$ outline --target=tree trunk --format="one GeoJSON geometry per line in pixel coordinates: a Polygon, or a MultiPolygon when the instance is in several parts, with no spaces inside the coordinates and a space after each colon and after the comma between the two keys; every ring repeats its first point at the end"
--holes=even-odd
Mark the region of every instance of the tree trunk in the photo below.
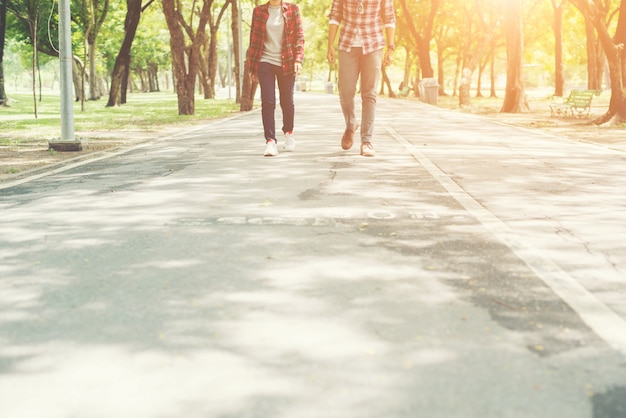
{"type": "Polygon", "coordinates": [[[470,94],[471,84],[472,71],[468,68],[464,68],[462,72],[462,76],[459,87],[459,105],[461,108],[471,106],[470,94]]]}
{"type": "Polygon", "coordinates": [[[231,17],[232,21],[231,25],[232,29],[233,48],[234,56],[234,67],[236,91],[236,103],[240,103],[241,99],[241,93],[242,89],[241,82],[241,64],[242,60],[241,53],[241,41],[239,34],[239,19],[240,13],[237,0],[232,0],[231,3],[232,13],[231,17]]]}
{"type": "Polygon", "coordinates": [[[124,29],[125,33],[124,38],[116,59],[111,77],[111,86],[109,92],[109,98],[106,107],[117,106],[126,103],[126,95],[127,79],[130,63],[130,54],[131,48],[141,16],[142,10],[142,0],[127,0],[127,12],[124,25],[124,29]]]}
{"type": "Polygon", "coordinates": [[[198,77],[201,91],[204,95],[204,99],[212,99],[213,97],[209,96],[210,90],[211,90],[209,86],[210,81],[209,70],[210,53],[209,52],[210,48],[210,44],[209,37],[206,35],[201,48],[201,55],[198,61],[198,77]]]}
{"type": "Polygon", "coordinates": [[[198,28],[194,34],[192,29],[188,26],[188,33],[191,39],[191,45],[185,49],[185,35],[180,23],[184,21],[180,10],[176,9],[177,5],[175,0],[162,0],[162,5],[170,35],[170,42],[174,79],[175,90],[178,97],[178,115],[193,115],[195,111],[195,86],[201,45],[204,40],[208,20],[210,15],[212,1],[204,0],[199,16],[198,28]]]}
{"type": "Polygon", "coordinates": [[[626,43],[626,0],[620,0],[619,15],[615,35],[613,38],[609,33],[606,23],[603,18],[595,1],[583,0],[570,0],[585,16],[589,16],[594,27],[598,35],[598,39],[607,58],[609,70],[611,89],[611,97],[609,103],[609,107],[606,113],[593,121],[596,124],[602,124],[610,121],[614,118],[615,123],[623,123],[626,119],[626,92],[624,89],[625,82],[624,78],[626,75],[623,64],[625,61],[623,44],[626,43]]]}
{"type": "MultiPolygon", "coordinates": [[[[381,86],[382,86],[386,85],[388,89],[390,98],[395,98],[397,97],[392,88],[389,77],[388,77],[385,66],[382,66],[382,81],[381,86]]],[[[384,93],[381,87],[381,94],[385,94],[384,93]]]]}
{"type": "Polygon", "coordinates": [[[73,83],[76,102],[82,101],[81,79],[82,71],[83,64],[78,56],[74,55],[72,62],[72,77],[73,83]]]}
{"type": "Polygon", "coordinates": [[[432,66],[430,55],[430,44],[432,37],[432,29],[434,20],[439,8],[439,0],[431,0],[431,7],[429,16],[423,31],[423,35],[420,34],[415,25],[413,15],[409,9],[405,0],[400,0],[400,4],[408,26],[409,32],[412,36],[417,47],[417,52],[419,59],[419,63],[421,71],[421,78],[429,78],[433,77],[434,73],[432,66]]]}
{"type": "Polygon", "coordinates": [[[244,74],[242,86],[242,91],[240,107],[240,111],[249,111],[253,109],[254,99],[258,83],[253,81],[250,75],[248,59],[244,61],[244,74]]]}
{"type": "Polygon", "coordinates": [[[525,113],[529,112],[522,76],[523,71],[523,43],[521,13],[521,4],[522,0],[504,0],[504,25],[507,56],[507,78],[504,102],[500,112],[509,113],[525,113]]]}
{"type": "Polygon", "coordinates": [[[484,62],[486,63],[480,65],[478,69],[478,73],[476,91],[476,97],[479,98],[484,97],[482,93],[482,81],[487,62],[484,62]]]}
{"type": "Polygon", "coordinates": [[[495,98],[497,97],[496,88],[496,79],[495,58],[495,54],[492,54],[490,60],[490,96],[491,98],[495,98]]]}
{"type": "Polygon", "coordinates": [[[7,106],[8,102],[8,98],[5,91],[5,82],[3,66],[4,47],[5,43],[6,31],[6,24],[7,0],[0,0],[0,106],[7,106]]]}
{"type": "MultiPolygon", "coordinates": [[[[208,60],[208,81],[207,85],[208,91],[204,93],[206,98],[214,99],[216,94],[215,89],[215,83],[217,72],[218,57],[217,48],[217,37],[218,27],[216,26],[210,30],[211,36],[209,41],[208,60]]],[[[232,69],[229,69],[230,72],[232,69]]]]}
{"type": "Polygon", "coordinates": [[[442,49],[438,44],[437,49],[437,76],[439,87],[438,96],[446,96],[444,83],[445,84],[444,61],[444,57],[442,49]]]}
{"type": "Polygon", "coordinates": [[[98,100],[101,98],[100,94],[99,85],[98,81],[99,77],[97,73],[96,58],[97,49],[96,47],[95,38],[93,43],[89,43],[89,100],[98,100]]]}
{"type": "Polygon", "coordinates": [[[555,42],[555,96],[562,97],[564,93],[563,43],[563,30],[562,23],[564,0],[552,0],[554,15],[554,22],[553,27],[555,42]]]}
{"type": "Polygon", "coordinates": [[[599,68],[598,63],[600,53],[598,52],[601,48],[598,44],[596,40],[594,25],[589,16],[585,16],[586,47],[587,59],[587,89],[600,89],[601,81],[603,72],[598,73],[599,68]]]}
{"type": "Polygon", "coordinates": [[[31,26],[33,47],[32,68],[32,83],[34,106],[34,114],[35,118],[38,118],[37,95],[36,92],[36,85],[37,63],[38,58],[37,53],[37,36],[38,24],[37,26],[39,12],[38,14],[38,7],[36,13],[36,14],[31,26]]]}

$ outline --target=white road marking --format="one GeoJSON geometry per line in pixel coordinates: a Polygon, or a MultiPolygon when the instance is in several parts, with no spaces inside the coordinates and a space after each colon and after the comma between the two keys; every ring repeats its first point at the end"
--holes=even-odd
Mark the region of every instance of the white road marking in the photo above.
{"type": "Polygon", "coordinates": [[[386,128],[387,132],[403,146],[429,173],[436,180],[445,188],[447,192],[488,230],[508,247],[536,273],[538,277],[556,293],[565,303],[569,305],[590,328],[612,348],[626,355],[626,321],[615,312],[599,300],[583,286],[551,260],[541,254],[536,248],[524,241],[503,222],[477,202],[462,188],[441,170],[411,143],[391,128],[386,128]]]}

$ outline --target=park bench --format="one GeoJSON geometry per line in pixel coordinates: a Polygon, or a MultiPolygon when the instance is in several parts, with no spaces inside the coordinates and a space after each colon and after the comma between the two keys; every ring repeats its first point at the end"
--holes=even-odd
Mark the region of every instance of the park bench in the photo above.
{"type": "Polygon", "coordinates": [[[411,88],[407,86],[403,86],[400,90],[398,94],[399,97],[408,97],[409,93],[411,92],[411,88]]]}
{"type": "Polygon", "coordinates": [[[586,117],[590,115],[591,105],[594,96],[598,96],[601,92],[598,90],[572,90],[566,99],[558,101],[554,97],[552,103],[550,103],[551,115],[552,117],[559,116],[586,117]]]}

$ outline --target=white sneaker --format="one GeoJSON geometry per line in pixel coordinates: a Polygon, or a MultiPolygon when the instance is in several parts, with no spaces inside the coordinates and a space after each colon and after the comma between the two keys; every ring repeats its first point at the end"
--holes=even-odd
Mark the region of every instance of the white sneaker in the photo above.
{"type": "Polygon", "coordinates": [[[364,156],[369,157],[373,157],[377,154],[376,153],[373,146],[370,142],[363,142],[361,145],[361,155],[364,156]]]}
{"type": "Polygon", "coordinates": [[[289,132],[285,133],[285,141],[283,147],[284,150],[287,151],[292,152],[290,151],[295,151],[295,142],[294,137],[292,132],[289,132]]]}
{"type": "Polygon", "coordinates": [[[266,146],[264,154],[264,156],[274,156],[278,155],[277,144],[276,140],[268,139],[270,140],[266,140],[266,146]]]}

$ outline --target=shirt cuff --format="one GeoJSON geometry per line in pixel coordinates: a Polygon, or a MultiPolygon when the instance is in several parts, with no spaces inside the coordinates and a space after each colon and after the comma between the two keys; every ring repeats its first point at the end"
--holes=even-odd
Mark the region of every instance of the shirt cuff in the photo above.
{"type": "Polygon", "coordinates": [[[384,27],[387,28],[394,28],[396,27],[395,23],[388,23],[390,24],[385,24],[384,27]]]}
{"type": "Polygon", "coordinates": [[[330,20],[329,23],[329,24],[333,24],[339,26],[340,23],[338,21],[334,20],[330,20]]]}

